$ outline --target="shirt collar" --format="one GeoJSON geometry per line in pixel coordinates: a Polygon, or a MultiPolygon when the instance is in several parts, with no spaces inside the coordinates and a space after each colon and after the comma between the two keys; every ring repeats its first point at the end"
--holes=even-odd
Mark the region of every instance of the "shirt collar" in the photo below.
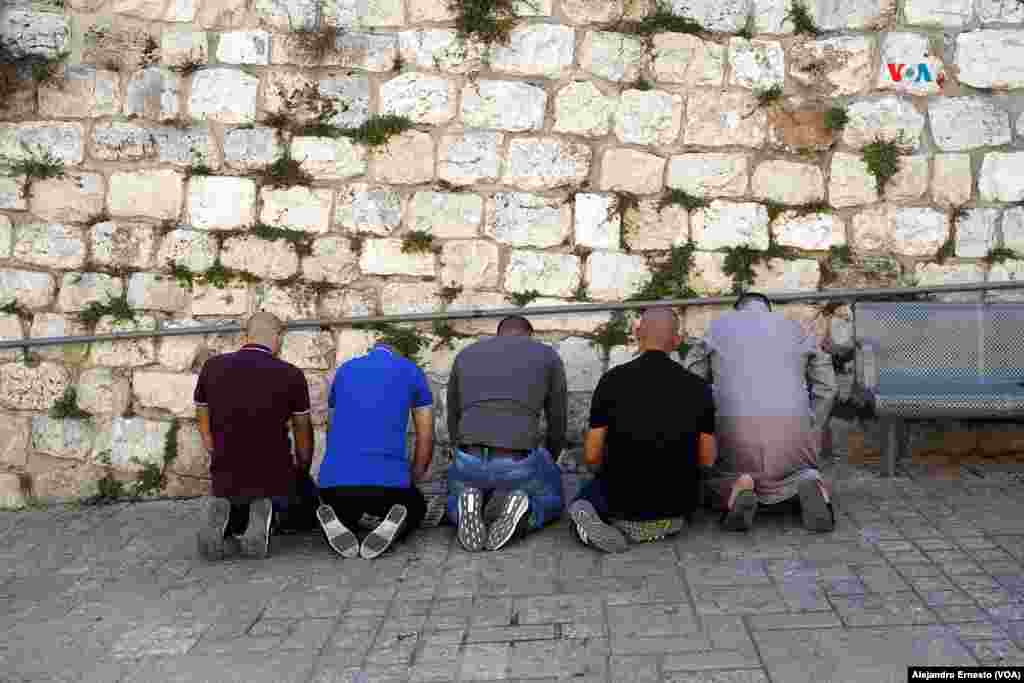
{"type": "Polygon", "coordinates": [[[269,347],[260,344],[250,343],[242,346],[242,350],[253,350],[262,351],[266,353],[272,353],[272,351],[269,347]]]}
{"type": "Polygon", "coordinates": [[[375,351],[379,350],[394,355],[394,350],[388,345],[384,343],[380,342],[374,345],[373,350],[375,351]]]}

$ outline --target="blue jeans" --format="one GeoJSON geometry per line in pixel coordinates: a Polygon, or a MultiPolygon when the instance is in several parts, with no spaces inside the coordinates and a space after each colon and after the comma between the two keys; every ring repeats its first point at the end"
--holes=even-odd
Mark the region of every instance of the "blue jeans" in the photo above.
{"type": "Polygon", "coordinates": [[[530,452],[527,457],[519,460],[507,457],[489,455],[485,458],[456,449],[454,460],[448,471],[447,515],[456,526],[459,522],[458,511],[458,499],[465,488],[477,488],[486,495],[491,494],[503,495],[516,490],[524,492],[529,498],[529,528],[534,531],[561,517],[563,506],[561,471],[545,448],[537,448],[530,452]]]}

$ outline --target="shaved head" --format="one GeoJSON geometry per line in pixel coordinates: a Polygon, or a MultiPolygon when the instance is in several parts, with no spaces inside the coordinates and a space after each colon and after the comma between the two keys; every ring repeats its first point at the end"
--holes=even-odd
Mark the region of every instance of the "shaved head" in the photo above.
{"type": "Polygon", "coordinates": [[[498,336],[531,336],[533,332],[533,328],[530,322],[525,318],[521,316],[508,316],[499,323],[497,330],[498,336]]]}
{"type": "Polygon", "coordinates": [[[636,331],[641,350],[657,350],[670,353],[676,349],[680,343],[679,328],[679,319],[676,313],[672,308],[660,307],[645,310],[637,326],[636,331]]]}
{"type": "Polygon", "coordinates": [[[280,344],[280,337],[284,330],[284,326],[281,320],[274,314],[267,312],[261,312],[251,315],[245,325],[245,331],[246,343],[260,344],[267,347],[276,352],[280,344]]]}

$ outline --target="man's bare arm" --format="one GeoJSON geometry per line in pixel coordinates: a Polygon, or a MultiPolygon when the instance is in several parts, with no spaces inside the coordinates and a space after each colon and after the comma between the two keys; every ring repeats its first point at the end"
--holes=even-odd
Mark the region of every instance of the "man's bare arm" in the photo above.
{"type": "Polygon", "coordinates": [[[314,449],[314,435],[310,413],[299,415],[292,416],[292,428],[296,453],[296,458],[298,466],[304,471],[309,471],[312,465],[314,449]]]}
{"type": "Polygon", "coordinates": [[[433,454],[434,430],[434,414],[431,405],[413,409],[413,421],[415,433],[415,448],[412,477],[414,481],[420,481],[424,479],[431,463],[433,454]]]}
{"type": "Polygon", "coordinates": [[[584,463],[588,466],[594,468],[600,467],[604,459],[604,453],[608,428],[604,427],[595,428],[591,427],[586,434],[584,448],[584,463]]]}
{"type": "Polygon", "coordinates": [[[198,426],[203,444],[207,452],[212,454],[213,450],[213,439],[210,422],[209,410],[207,406],[196,406],[196,411],[198,422],[198,426]]]}

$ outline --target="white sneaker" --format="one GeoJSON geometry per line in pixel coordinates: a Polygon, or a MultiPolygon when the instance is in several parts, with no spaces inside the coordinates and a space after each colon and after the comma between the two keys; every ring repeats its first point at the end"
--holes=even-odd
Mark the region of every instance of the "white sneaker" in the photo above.
{"type": "Polygon", "coordinates": [[[316,514],[330,547],[343,557],[354,558],[359,554],[360,549],[358,540],[354,533],[342,524],[331,507],[322,503],[318,508],[316,514]]]}

